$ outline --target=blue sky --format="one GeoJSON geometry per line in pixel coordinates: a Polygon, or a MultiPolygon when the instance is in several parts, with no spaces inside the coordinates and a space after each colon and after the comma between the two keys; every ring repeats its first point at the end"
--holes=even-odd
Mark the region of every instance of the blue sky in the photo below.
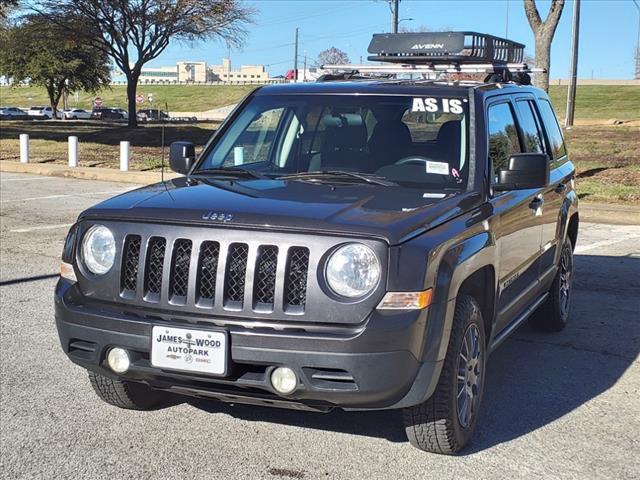
{"type": "MultiPolygon", "coordinates": [[[[294,28],[300,27],[300,66],[305,52],[311,63],[322,49],[334,46],[347,52],[352,62],[358,62],[361,55],[366,59],[366,51],[372,32],[390,32],[390,11],[386,0],[246,0],[246,4],[256,9],[255,24],[249,27],[250,34],[243,50],[232,50],[231,55],[233,67],[243,64],[266,64],[271,75],[278,75],[292,67],[294,28]]],[[[629,79],[633,77],[633,58],[639,26],[638,11],[631,0],[581,0],[581,38],[579,54],[579,78],[629,79]]],[[[414,27],[424,25],[431,29],[472,30],[501,36],[505,36],[508,11],[509,38],[527,44],[527,52],[533,54],[533,36],[525,16],[521,0],[401,0],[400,17],[414,19],[402,21],[401,26],[414,27]]],[[[210,64],[220,63],[222,57],[227,55],[227,48],[222,42],[211,41],[192,45],[173,43],[156,59],[146,66],[172,65],[181,60],[203,60],[210,64]]],[[[551,78],[566,78],[568,74],[573,1],[567,0],[553,44],[551,78]]],[[[538,0],[541,16],[546,17],[550,1],[538,0]]]]}

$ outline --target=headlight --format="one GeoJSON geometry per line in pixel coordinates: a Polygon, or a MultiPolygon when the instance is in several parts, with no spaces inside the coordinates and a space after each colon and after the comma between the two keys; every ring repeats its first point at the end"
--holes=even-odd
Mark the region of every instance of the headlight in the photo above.
{"type": "Polygon", "coordinates": [[[326,270],[326,281],[333,292],[341,296],[351,298],[361,297],[372,291],[376,286],[380,278],[380,263],[374,251],[368,246],[356,243],[352,243],[341,247],[332,254],[327,263],[326,270]]]}
{"type": "Polygon", "coordinates": [[[110,270],[114,263],[116,248],[115,241],[112,233],[108,228],[103,225],[94,225],[88,230],[84,236],[82,247],[82,258],[87,268],[93,273],[99,275],[105,274],[110,270]]]}

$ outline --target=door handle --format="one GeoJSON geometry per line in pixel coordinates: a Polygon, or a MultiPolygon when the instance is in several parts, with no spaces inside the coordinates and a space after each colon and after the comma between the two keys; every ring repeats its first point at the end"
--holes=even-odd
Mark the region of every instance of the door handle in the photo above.
{"type": "Polygon", "coordinates": [[[539,209],[544,204],[544,200],[542,196],[537,196],[530,202],[529,207],[530,209],[534,210],[534,211],[539,209]]]}
{"type": "Polygon", "coordinates": [[[556,187],[554,191],[558,194],[562,194],[566,189],[567,188],[566,184],[562,183],[559,183],[556,187]]]}

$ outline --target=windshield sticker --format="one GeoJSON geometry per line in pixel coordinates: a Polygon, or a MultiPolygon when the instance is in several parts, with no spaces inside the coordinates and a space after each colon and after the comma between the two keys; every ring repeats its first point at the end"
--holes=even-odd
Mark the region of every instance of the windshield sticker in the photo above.
{"type": "Polygon", "coordinates": [[[445,175],[449,175],[449,164],[445,162],[426,161],[426,173],[431,174],[445,175]]]}
{"type": "Polygon", "coordinates": [[[413,98],[412,112],[427,112],[434,113],[440,111],[446,113],[463,114],[462,99],[434,98],[413,98]]]}
{"type": "Polygon", "coordinates": [[[427,193],[423,193],[423,198],[428,199],[440,199],[445,197],[447,195],[444,193],[435,193],[425,192],[427,193]]]}

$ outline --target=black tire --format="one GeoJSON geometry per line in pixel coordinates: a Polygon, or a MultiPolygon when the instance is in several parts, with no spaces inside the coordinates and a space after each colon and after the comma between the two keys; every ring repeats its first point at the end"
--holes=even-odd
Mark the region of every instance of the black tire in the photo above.
{"type": "Polygon", "coordinates": [[[168,395],[162,392],[153,390],[144,384],[126,381],[112,379],[94,372],[89,372],[89,377],[91,385],[98,396],[105,402],[120,408],[134,410],[152,410],[167,400],[168,395]]]}
{"type": "Polygon", "coordinates": [[[454,454],[460,451],[470,440],[476,425],[484,387],[486,356],[486,345],[483,318],[478,302],[472,296],[464,295],[457,299],[452,329],[443,368],[435,391],[431,397],[423,403],[403,410],[403,417],[406,434],[411,444],[424,451],[441,454],[454,454]],[[475,366],[467,368],[469,363],[464,361],[462,354],[470,332],[477,336],[474,341],[478,350],[475,366]],[[474,392],[468,411],[459,407],[459,399],[465,400],[467,388],[474,392]],[[472,370],[475,384],[467,383],[467,375],[471,376],[472,370]]]}
{"type": "Polygon", "coordinates": [[[545,301],[530,318],[529,322],[532,327],[538,330],[549,332],[558,332],[564,329],[567,324],[570,312],[572,292],[573,268],[573,248],[571,240],[567,238],[562,246],[558,268],[558,271],[550,289],[548,297],[545,301]]]}

